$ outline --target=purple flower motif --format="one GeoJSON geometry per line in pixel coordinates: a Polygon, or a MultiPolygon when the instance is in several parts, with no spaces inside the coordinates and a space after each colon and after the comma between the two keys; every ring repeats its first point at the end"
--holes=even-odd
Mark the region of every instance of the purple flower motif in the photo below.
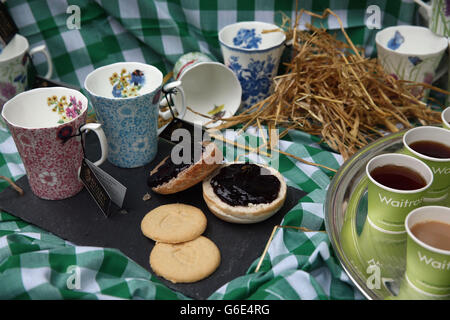
{"type": "Polygon", "coordinates": [[[24,67],[26,63],[27,63],[28,59],[28,53],[25,53],[23,57],[22,56],[22,60],[21,62],[24,67]]]}
{"type": "Polygon", "coordinates": [[[72,106],[76,106],[77,102],[76,97],[74,96],[70,96],[70,104],[71,102],[72,106]]]}
{"type": "Polygon", "coordinates": [[[75,108],[71,109],[73,108],[67,108],[66,111],[66,116],[69,118],[73,119],[77,117],[77,111],[76,113],[75,108]]]}
{"type": "Polygon", "coordinates": [[[394,73],[390,74],[390,76],[394,78],[396,80],[398,80],[398,76],[394,73]]]}
{"type": "Polygon", "coordinates": [[[434,74],[432,73],[425,73],[423,81],[425,83],[430,84],[432,83],[434,78],[434,74]]]}
{"type": "Polygon", "coordinates": [[[445,7],[445,15],[446,17],[450,16],[450,0],[446,0],[445,7]]]}
{"type": "Polygon", "coordinates": [[[16,93],[16,89],[12,84],[8,83],[0,83],[0,91],[1,95],[7,99],[13,98],[16,93]]]}

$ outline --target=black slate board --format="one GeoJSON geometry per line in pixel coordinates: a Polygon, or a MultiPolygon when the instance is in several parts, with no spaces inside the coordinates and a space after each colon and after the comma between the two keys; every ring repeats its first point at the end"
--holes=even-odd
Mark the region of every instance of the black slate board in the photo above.
{"type": "MultiPolygon", "coordinates": [[[[226,283],[244,274],[254,260],[260,257],[275,225],[279,224],[284,216],[306,193],[298,189],[288,187],[287,197],[283,208],[269,219],[259,223],[247,225],[231,224],[218,219],[208,209],[202,197],[201,183],[185,191],[172,195],[159,195],[150,191],[146,184],[146,178],[152,168],[171,152],[172,144],[160,138],[158,144],[158,155],[153,162],[143,167],[128,169],[119,168],[106,161],[101,167],[128,188],[124,204],[127,213],[113,212],[108,219],[103,214],[85,189],[75,196],[64,200],[52,201],[39,199],[31,192],[26,175],[17,181],[17,185],[24,189],[25,195],[21,197],[10,187],[0,193],[0,208],[5,211],[54,234],[77,245],[115,248],[151,272],[149,261],[149,255],[154,245],[153,241],[142,235],[140,225],[142,218],[152,209],[163,204],[180,202],[198,207],[205,213],[208,223],[204,235],[213,241],[218,247],[221,253],[221,265],[210,277],[195,283],[187,284],[175,284],[160,278],[166,286],[194,299],[205,299],[226,283]],[[151,199],[145,202],[142,198],[147,192],[151,194],[151,199]]],[[[86,151],[88,159],[97,160],[99,156],[96,139],[93,134],[88,134],[86,141],[86,151]]]]}

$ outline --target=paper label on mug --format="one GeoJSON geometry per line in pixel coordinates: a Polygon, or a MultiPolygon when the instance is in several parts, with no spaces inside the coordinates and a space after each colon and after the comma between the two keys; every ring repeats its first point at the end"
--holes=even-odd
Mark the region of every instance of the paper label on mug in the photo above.
{"type": "Polygon", "coordinates": [[[80,178],[82,182],[101,210],[106,217],[108,217],[110,213],[110,209],[112,200],[108,192],[99,180],[94,172],[91,168],[87,163],[88,159],[83,159],[81,164],[80,173],[80,178]]]}
{"type": "Polygon", "coordinates": [[[121,208],[126,194],[127,188],[107,173],[100,168],[96,166],[91,162],[85,158],[85,161],[89,167],[95,174],[95,175],[102,185],[106,190],[112,201],[114,203],[121,208]]]}
{"type": "Polygon", "coordinates": [[[1,2],[0,3],[0,22],[1,20],[0,27],[0,48],[5,47],[18,31],[18,28],[9,14],[5,4],[1,2]]]}
{"type": "Polygon", "coordinates": [[[107,173],[95,165],[87,159],[83,158],[80,170],[80,178],[90,194],[107,218],[110,214],[111,202],[121,208],[123,204],[127,188],[107,173]]]}

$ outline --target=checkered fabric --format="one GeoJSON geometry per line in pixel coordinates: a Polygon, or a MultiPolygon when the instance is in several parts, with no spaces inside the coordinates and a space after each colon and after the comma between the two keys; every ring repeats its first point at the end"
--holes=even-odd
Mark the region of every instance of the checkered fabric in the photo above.
{"type": "MultiPolygon", "coordinates": [[[[156,1],[118,0],[91,1],[41,0],[8,0],[7,5],[22,35],[27,37],[31,45],[46,44],[55,66],[54,79],[82,87],[86,75],[97,67],[120,61],[138,61],[154,65],[167,75],[180,55],[193,51],[201,51],[221,62],[217,32],[225,25],[239,21],[256,20],[280,24],[284,15],[292,18],[295,14],[295,1],[255,0],[240,1],[188,0],[156,1]],[[69,5],[77,5],[81,10],[81,29],[69,29],[67,22],[72,22],[74,11],[68,10],[69,5]]],[[[224,145],[226,160],[245,159],[276,165],[289,185],[300,188],[308,193],[283,219],[282,225],[309,228],[312,232],[305,232],[290,228],[278,228],[259,270],[254,272],[259,259],[253,263],[245,274],[224,285],[211,295],[209,299],[362,299],[361,295],[344,272],[334,254],[324,227],[324,205],[327,188],[333,175],[330,171],[302,163],[282,154],[276,160],[224,145]]],[[[0,299],[188,299],[181,294],[172,291],[160,283],[157,278],[115,249],[76,246],[6,213],[0,213],[0,299]]],[[[381,11],[381,27],[412,23],[415,8],[413,1],[331,1],[310,1],[299,1],[300,7],[319,13],[328,7],[340,16],[348,33],[356,44],[365,46],[367,54],[373,54],[375,30],[365,27],[368,5],[377,5],[381,11]]],[[[292,131],[280,141],[279,148],[298,157],[336,169],[342,164],[342,157],[319,144],[319,139],[299,131],[292,131]]],[[[0,174],[17,180],[25,173],[22,163],[9,133],[0,127],[0,174]]],[[[256,139],[258,132],[252,127],[243,138],[249,147],[258,147],[262,139],[256,139]]],[[[330,17],[322,21],[314,20],[330,30],[339,30],[336,18],[330,17]]],[[[39,73],[47,71],[43,58],[37,55],[33,61],[39,73]]],[[[236,138],[233,132],[226,132],[225,137],[231,140],[236,138]]],[[[305,15],[302,26],[311,20],[305,15]]],[[[0,180],[0,191],[7,186],[0,180]]]]}

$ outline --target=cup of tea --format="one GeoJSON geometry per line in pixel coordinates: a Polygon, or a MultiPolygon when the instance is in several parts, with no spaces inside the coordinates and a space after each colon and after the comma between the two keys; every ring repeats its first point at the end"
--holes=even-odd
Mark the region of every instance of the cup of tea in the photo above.
{"type": "Polygon", "coordinates": [[[28,75],[29,57],[39,53],[44,54],[48,67],[48,71],[44,78],[51,78],[53,67],[51,59],[45,45],[40,45],[29,50],[29,44],[26,38],[17,33],[12,40],[8,44],[0,53],[0,111],[2,110],[2,106],[10,99],[14,97],[15,95],[24,91],[28,88],[28,75]]]}
{"type": "MultiPolygon", "coordinates": [[[[161,112],[159,108],[163,87],[163,75],[156,67],[142,63],[132,62],[121,62],[108,65],[94,70],[86,77],[84,86],[89,94],[97,118],[102,125],[108,142],[108,161],[119,167],[130,168],[142,166],[152,161],[156,155],[158,143],[158,135],[165,127],[158,128],[158,116],[165,118],[170,117],[170,111],[161,112]]],[[[183,91],[179,80],[165,85],[163,89],[168,91],[175,89],[180,92],[181,102],[176,106],[180,119],[184,115],[186,108],[183,91]]]]}
{"type": "Polygon", "coordinates": [[[425,206],[411,211],[408,215],[405,221],[405,228],[407,232],[407,256],[405,276],[410,285],[420,292],[441,296],[448,296],[450,299],[450,208],[441,206],[425,206]]]}
{"type": "MultiPolygon", "coordinates": [[[[443,123],[443,127],[449,130],[450,130],[450,107],[447,107],[441,114],[441,118],[443,123]]],[[[450,75],[449,76],[450,78],[450,75]]]]}
{"type": "Polygon", "coordinates": [[[423,205],[423,199],[425,192],[431,185],[433,181],[433,174],[430,168],[423,162],[411,156],[407,155],[391,153],[376,156],[370,160],[366,166],[366,173],[369,179],[368,188],[368,212],[367,219],[371,221],[373,225],[385,230],[393,232],[404,231],[404,222],[407,215],[410,211],[423,205]]]}
{"type": "Polygon", "coordinates": [[[24,165],[32,192],[40,198],[50,200],[59,200],[73,196],[79,192],[83,187],[78,175],[84,153],[80,134],[88,130],[94,131],[99,138],[101,150],[101,158],[93,164],[99,165],[106,160],[107,152],[107,141],[99,123],[86,123],[88,104],[87,98],[78,91],[61,87],[35,89],[23,92],[8,101],[3,107],[2,116],[8,126],[24,165]]]}
{"type": "Polygon", "coordinates": [[[231,69],[236,75],[240,82],[242,89],[242,108],[248,108],[267,97],[273,92],[273,78],[277,75],[279,63],[285,46],[284,44],[286,39],[285,32],[275,25],[263,22],[253,21],[250,22],[240,22],[228,25],[220,30],[218,36],[225,65],[231,69]]]}
{"type": "Polygon", "coordinates": [[[419,159],[430,167],[434,176],[433,183],[426,193],[424,201],[436,204],[444,204],[448,202],[448,196],[450,185],[450,131],[443,128],[431,126],[423,126],[408,130],[403,137],[403,142],[406,153],[419,159]]]}
{"type": "MultiPolygon", "coordinates": [[[[377,50],[378,60],[388,74],[397,79],[419,82],[430,84],[444,74],[444,70],[440,71],[438,75],[436,70],[448,46],[447,38],[435,34],[427,28],[423,27],[402,25],[385,28],[377,33],[375,38],[377,50]]],[[[428,95],[429,89],[414,87],[412,93],[416,96],[423,96],[424,98],[428,95]]]]}

